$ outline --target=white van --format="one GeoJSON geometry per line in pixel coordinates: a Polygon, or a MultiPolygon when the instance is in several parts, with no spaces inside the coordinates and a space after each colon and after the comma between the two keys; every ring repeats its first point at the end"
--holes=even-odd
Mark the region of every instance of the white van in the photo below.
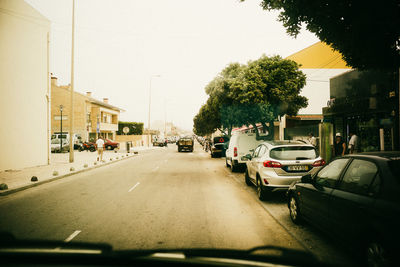
{"type": "Polygon", "coordinates": [[[239,132],[232,135],[230,140],[228,149],[226,151],[226,166],[231,168],[232,172],[236,171],[241,167],[246,167],[246,160],[242,159],[242,157],[248,154],[251,154],[250,150],[254,149],[261,143],[266,140],[256,140],[256,133],[241,133],[239,132]]]}
{"type": "MultiPolygon", "coordinates": [[[[51,137],[51,139],[60,139],[62,136],[62,139],[66,139],[69,143],[69,133],[67,132],[61,132],[63,133],[58,132],[54,132],[51,137]]],[[[81,138],[80,134],[74,134],[73,142],[74,144],[74,149],[78,149],[79,147],[82,143],[82,136],[81,138]]]]}

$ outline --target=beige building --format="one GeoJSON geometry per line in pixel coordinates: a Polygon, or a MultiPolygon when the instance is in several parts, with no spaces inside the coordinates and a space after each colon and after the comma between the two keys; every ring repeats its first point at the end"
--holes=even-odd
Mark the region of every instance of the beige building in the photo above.
{"type": "Polygon", "coordinates": [[[27,167],[48,164],[50,159],[49,144],[50,129],[49,112],[50,83],[49,74],[49,47],[50,21],[23,0],[0,0],[0,94],[0,149],[0,171],[11,169],[19,169],[27,167]]]}
{"type": "MultiPolygon", "coordinates": [[[[122,109],[109,104],[106,97],[102,101],[92,98],[91,92],[87,92],[86,95],[78,92],[74,92],[74,133],[81,137],[83,141],[94,141],[98,136],[98,134],[108,139],[115,140],[118,127],[119,116],[122,109]]],[[[52,134],[61,132],[61,118],[62,120],[62,133],[69,133],[70,121],[70,86],[58,86],[56,77],[51,77],[51,130],[52,134]],[[61,104],[63,106],[62,117],[60,108],[61,104]]]]}

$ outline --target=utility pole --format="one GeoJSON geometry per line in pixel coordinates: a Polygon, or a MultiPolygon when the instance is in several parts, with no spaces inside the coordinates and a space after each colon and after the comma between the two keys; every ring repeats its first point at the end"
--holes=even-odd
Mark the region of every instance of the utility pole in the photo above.
{"type": "Polygon", "coordinates": [[[73,126],[74,118],[73,114],[74,110],[73,111],[74,89],[74,48],[75,22],[75,0],[72,0],[73,4],[72,9],[72,37],[71,58],[71,78],[70,99],[70,129],[69,134],[70,138],[69,161],[70,163],[74,162],[74,137],[73,126]]]}
{"type": "Polygon", "coordinates": [[[151,95],[152,79],[154,77],[159,77],[162,75],[153,75],[150,77],[149,94],[149,99],[148,116],[148,148],[150,145],[151,140],[150,127],[150,117],[151,111],[150,113],[151,109],[151,95]]]}

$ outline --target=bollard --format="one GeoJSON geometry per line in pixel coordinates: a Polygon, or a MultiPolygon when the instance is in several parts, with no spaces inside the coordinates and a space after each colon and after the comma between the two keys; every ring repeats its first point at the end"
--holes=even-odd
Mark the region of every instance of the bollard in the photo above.
{"type": "Polygon", "coordinates": [[[4,183],[1,183],[0,186],[0,190],[7,190],[8,189],[8,185],[4,183]]]}

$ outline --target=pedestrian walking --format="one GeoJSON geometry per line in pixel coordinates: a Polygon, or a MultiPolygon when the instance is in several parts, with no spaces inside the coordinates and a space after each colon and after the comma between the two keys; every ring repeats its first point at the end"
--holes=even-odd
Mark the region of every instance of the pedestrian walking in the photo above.
{"type": "Polygon", "coordinates": [[[349,153],[351,154],[358,153],[360,149],[359,146],[359,138],[354,132],[350,132],[350,136],[349,145],[349,153]]]}
{"type": "Polygon", "coordinates": [[[344,156],[346,149],[346,143],[344,142],[340,133],[336,133],[335,141],[334,146],[334,153],[335,157],[339,157],[344,156]]]}
{"type": "Polygon", "coordinates": [[[97,161],[102,161],[103,152],[104,148],[104,143],[105,145],[103,138],[100,136],[99,136],[96,142],[98,154],[97,161]]]}
{"type": "Polygon", "coordinates": [[[315,147],[317,146],[317,140],[312,132],[309,133],[309,137],[308,139],[309,143],[315,147]]]}

